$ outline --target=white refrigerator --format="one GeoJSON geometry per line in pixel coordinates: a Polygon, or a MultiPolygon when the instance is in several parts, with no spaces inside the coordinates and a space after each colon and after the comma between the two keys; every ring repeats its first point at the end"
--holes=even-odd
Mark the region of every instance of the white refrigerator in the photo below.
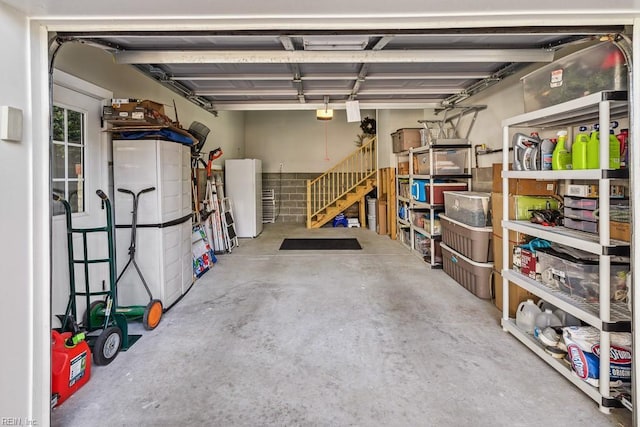
{"type": "Polygon", "coordinates": [[[235,227],[236,233],[238,237],[246,237],[250,238],[258,236],[261,232],[263,227],[262,218],[262,171],[261,160],[257,159],[230,159],[225,161],[225,196],[230,198],[233,211],[235,227]]]}

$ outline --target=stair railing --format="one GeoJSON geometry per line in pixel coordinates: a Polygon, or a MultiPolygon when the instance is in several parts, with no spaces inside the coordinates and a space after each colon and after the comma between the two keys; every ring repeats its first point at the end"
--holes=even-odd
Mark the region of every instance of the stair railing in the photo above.
{"type": "Polygon", "coordinates": [[[334,203],[375,174],[377,170],[377,159],[375,147],[376,137],[364,143],[353,152],[327,171],[315,179],[307,181],[307,228],[311,227],[312,218],[326,208],[334,203]]]}

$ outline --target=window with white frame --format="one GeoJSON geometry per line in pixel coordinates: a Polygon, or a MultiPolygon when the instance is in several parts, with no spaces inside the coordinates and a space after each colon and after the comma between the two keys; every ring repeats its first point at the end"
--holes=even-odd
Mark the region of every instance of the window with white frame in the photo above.
{"type": "MultiPolygon", "coordinates": [[[[51,169],[52,183],[52,191],[69,202],[72,213],[84,212],[84,201],[85,175],[84,166],[86,133],[85,114],[63,106],[53,105],[53,132],[51,169]]],[[[63,214],[64,210],[61,204],[54,203],[54,215],[63,214]]]]}

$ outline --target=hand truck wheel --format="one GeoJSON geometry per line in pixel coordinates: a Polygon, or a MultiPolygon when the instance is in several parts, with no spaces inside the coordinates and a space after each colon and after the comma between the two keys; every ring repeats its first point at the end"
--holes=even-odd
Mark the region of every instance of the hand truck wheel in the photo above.
{"type": "Polygon", "coordinates": [[[122,334],[121,329],[115,326],[105,328],[97,338],[93,346],[93,360],[95,365],[107,365],[115,359],[120,350],[122,342],[122,334]]]}

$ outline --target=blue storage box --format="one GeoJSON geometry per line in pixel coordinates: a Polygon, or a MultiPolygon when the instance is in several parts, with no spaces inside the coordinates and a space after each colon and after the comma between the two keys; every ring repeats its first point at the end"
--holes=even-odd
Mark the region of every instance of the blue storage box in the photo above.
{"type": "Polygon", "coordinates": [[[428,197],[426,190],[428,184],[429,184],[430,180],[426,179],[414,179],[411,186],[411,196],[414,200],[422,202],[426,202],[428,197]]]}

